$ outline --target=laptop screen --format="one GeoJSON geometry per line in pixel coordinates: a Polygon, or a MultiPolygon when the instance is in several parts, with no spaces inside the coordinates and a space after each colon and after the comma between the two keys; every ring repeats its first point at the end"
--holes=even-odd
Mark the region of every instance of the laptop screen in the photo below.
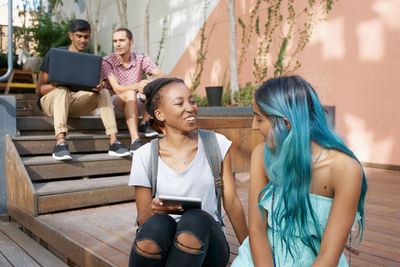
{"type": "Polygon", "coordinates": [[[81,90],[90,91],[100,83],[100,77],[102,60],[102,56],[85,53],[74,52],[58,48],[51,48],[49,52],[49,79],[50,83],[56,86],[65,86],[69,88],[73,91],[79,91],[81,90]]]}

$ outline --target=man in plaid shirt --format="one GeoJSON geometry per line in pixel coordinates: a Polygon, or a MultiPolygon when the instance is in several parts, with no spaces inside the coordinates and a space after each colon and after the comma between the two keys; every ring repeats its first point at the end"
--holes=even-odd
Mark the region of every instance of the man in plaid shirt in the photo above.
{"type": "Polygon", "coordinates": [[[130,152],[132,153],[144,144],[139,136],[139,131],[143,133],[146,137],[156,136],[158,133],[152,129],[149,122],[150,116],[144,109],[144,102],[141,97],[141,93],[144,87],[149,81],[142,78],[144,73],[156,77],[160,76],[165,74],[147,57],[130,51],[134,41],[132,33],[129,29],[123,28],[119,28],[113,32],[113,44],[115,52],[103,58],[102,67],[102,79],[107,80],[113,97],[114,108],[117,118],[124,114],[131,138],[130,152]],[[144,114],[140,126],[138,123],[138,118],[139,114],[144,114]]]}

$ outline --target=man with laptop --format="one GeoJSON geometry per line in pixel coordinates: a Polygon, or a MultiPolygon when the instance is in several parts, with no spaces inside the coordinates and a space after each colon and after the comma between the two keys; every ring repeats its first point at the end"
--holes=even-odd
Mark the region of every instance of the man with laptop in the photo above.
{"type": "Polygon", "coordinates": [[[84,54],[89,44],[91,31],[89,23],[84,20],[77,19],[72,21],[69,34],[71,41],[71,45],[66,47],[61,47],[57,49],[51,49],[45,56],[40,69],[36,94],[40,96],[40,106],[44,114],[53,117],[56,140],[56,144],[53,150],[53,158],[57,160],[68,160],[72,159],[66,142],[67,126],[68,117],[77,117],[90,114],[97,108],[99,109],[101,118],[105,127],[106,133],[110,139],[109,155],[116,156],[127,156],[131,154],[117,139],[117,128],[115,116],[111,98],[108,90],[99,84],[100,78],[100,71],[101,59],[84,54]],[[89,80],[93,80],[93,76],[97,83],[84,84],[89,80]],[[75,61],[69,59],[77,57],[75,61]]]}
{"type": "Polygon", "coordinates": [[[142,79],[143,73],[157,77],[165,74],[147,57],[130,51],[134,41],[131,30],[124,28],[119,28],[113,32],[113,44],[115,52],[103,58],[102,69],[102,79],[106,79],[109,83],[114,105],[116,116],[125,116],[127,125],[130,133],[131,139],[130,152],[132,153],[137,149],[143,145],[143,143],[139,136],[139,132],[143,133],[145,137],[151,137],[159,134],[152,129],[149,122],[150,116],[144,109],[144,102],[140,95],[144,87],[150,81],[142,79]],[[138,115],[144,115],[139,126],[138,119],[138,115]]]}

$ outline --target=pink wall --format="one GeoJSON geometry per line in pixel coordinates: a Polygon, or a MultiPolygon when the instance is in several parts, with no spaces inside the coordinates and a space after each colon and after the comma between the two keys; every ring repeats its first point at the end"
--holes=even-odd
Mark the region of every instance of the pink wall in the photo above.
{"type": "MultiPolygon", "coordinates": [[[[400,98],[400,0],[354,0],[352,1],[337,1],[327,21],[315,28],[311,41],[300,57],[302,68],[296,72],[310,81],[318,93],[324,105],[336,105],[336,128],[361,161],[383,164],[400,165],[400,142],[400,106],[397,102],[400,98]]],[[[211,25],[215,27],[209,39],[209,45],[206,63],[200,86],[196,92],[204,96],[204,86],[222,84],[223,74],[227,72],[226,83],[229,78],[229,29],[227,11],[227,0],[221,0],[207,21],[209,33],[211,25]]],[[[188,85],[195,65],[196,51],[200,39],[199,34],[187,49],[170,74],[184,78],[188,85]]],[[[254,46],[250,44],[247,56],[247,61],[239,77],[241,85],[254,80],[252,72],[252,62],[254,54],[254,46]]],[[[241,17],[245,22],[248,21],[250,8],[256,1],[236,1],[236,15],[241,17]]],[[[239,26],[237,32],[238,54],[240,47],[241,31],[239,26]]]]}

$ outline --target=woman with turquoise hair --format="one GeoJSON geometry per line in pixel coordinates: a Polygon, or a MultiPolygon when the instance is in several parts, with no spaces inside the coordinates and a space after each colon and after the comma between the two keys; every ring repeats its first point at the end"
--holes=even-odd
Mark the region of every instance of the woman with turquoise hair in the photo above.
{"type": "Polygon", "coordinates": [[[345,247],[350,248],[355,239],[361,240],[364,222],[364,201],[367,189],[366,179],[361,164],[330,126],[326,118],[325,113],[316,93],[309,83],[298,76],[291,76],[269,79],[255,92],[253,128],[264,137],[264,142],[254,148],[251,159],[249,202],[249,236],[239,248],[239,254],[231,266],[349,266],[343,252],[345,247]],[[351,232],[354,222],[357,222],[357,234],[353,237],[351,232]]]}

